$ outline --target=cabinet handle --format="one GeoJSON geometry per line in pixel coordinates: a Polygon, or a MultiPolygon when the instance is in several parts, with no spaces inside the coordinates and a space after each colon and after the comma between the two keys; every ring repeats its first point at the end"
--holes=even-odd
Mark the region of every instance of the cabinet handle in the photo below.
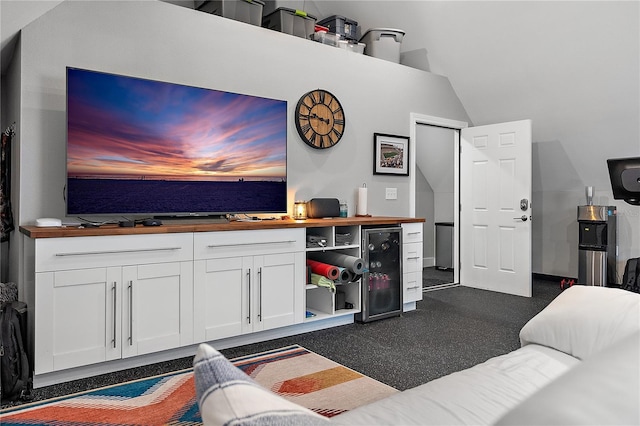
{"type": "Polygon", "coordinates": [[[261,266],[258,270],[258,274],[259,294],[259,307],[258,318],[261,323],[262,321],[262,275],[262,270],[261,266]]]}
{"type": "Polygon", "coordinates": [[[408,287],[407,286],[407,290],[417,289],[421,287],[417,285],[416,286],[408,287]]]}
{"type": "Polygon", "coordinates": [[[132,339],[133,331],[133,281],[129,281],[128,289],[129,291],[129,334],[128,341],[130,346],[134,345],[133,344],[133,337],[132,339]]]}
{"type": "Polygon", "coordinates": [[[113,331],[112,346],[115,350],[116,347],[116,328],[117,324],[116,317],[116,313],[117,293],[116,282],[113,282],[112,290],[113,296],[113,331]]]}
{"type": "Polygon", "coordinates": [[[409,232],[407,233],[408,235],[421,234],[421,231],[417,231],[413,232],[409,232]]]}
{"type": "Polygon", "coordinates": [[[296,243],[296,240],[286,240],[284,241],[268,241],[262,242],[240,243],[234,243],[230,244],[226,243],[222,244],[213,244],[207,245],[207,248],[222,248],[226,247],[245,246],[265,245],[282,244],[287,244],[296,243]]]}
{"type": "Polygon", "coordinates": [[[56,253],[55,256],[57,257],[74,256],[97,255],[112,254],[144,252],[172,251],[180,250],[183,247],[167,247],[163,248],[134,249],[115,250],[111,250],[83,252],[72,252],[56,253]]]}
{"type": "Polygon", "coordinates": [[[414,256],[412,257],[408,257],[405,259],[410,260],[416,260],[420,258],[419,256],[414,256]]]}
{"type": "Polygon", "coordinates": [[[251,324],[251,306],[252,302],[251,297],[251,271],[250,267],[247,271],[248,292],[248,313],[247,320],[248,318],[248,323],[251,324]]]}

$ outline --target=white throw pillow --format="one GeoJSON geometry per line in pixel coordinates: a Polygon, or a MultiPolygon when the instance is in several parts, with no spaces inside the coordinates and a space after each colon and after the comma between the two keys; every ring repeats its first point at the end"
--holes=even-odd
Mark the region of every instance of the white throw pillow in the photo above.
{"type": "Polygon", "coordinates": [[[196,393],[202,419],[205,425],[317,425],[330,423],[328,419],[306,408],[291,402],[277,395],[262,387],[230,362],[219,352],[207,344],[201,344],[194,359],[194,370],[196,393]]]}
{"type": "Polygon", "coordinates": [[[576,285],[564,291],[520,330],[521,345],[538,344],[553,348],[583,360],[640,329],[640,295],[625,290],[613,288],[576,285]]]}

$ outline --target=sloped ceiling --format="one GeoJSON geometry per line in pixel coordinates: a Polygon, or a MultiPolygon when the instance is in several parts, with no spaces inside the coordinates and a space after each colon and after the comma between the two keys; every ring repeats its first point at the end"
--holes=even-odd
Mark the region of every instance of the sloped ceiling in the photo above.
{"type": "Polygon", "coordinates": [[[568,190],[589,185],[602,189],[610,188],[605,159],[640,155],[640,3],[635,1],[315,1],[320,16],[341,15],[357,21],[363,33],[369,28],[398,28],[406,32],[402,45],[402,51],[425,50],[430,71],[448,77],[474,125],[480,125],[528,118],[533,120],[534,160],[534,190],[568,190]]]}
{"type": "MultiPolygon", "coordinates": [[[[308,0],[303,1],[280,1],[279,5],[304,9],[321,19],[333,15],[340,15],[358,21],[363,33],[369,28],[397,28],[406,32],[401,49],[419,54],[431,72],[449,77],[474,126],[528,118],[533,119],[534,145],[534,191],[569,190],[587,185],[609,189],[605,158],[640,156],[640,1],[350,1],[308,0]]],[[[0,5],[2,48],[2,67],[4,71],[19,29],[61,2],[1,0],[0,5]]],[[[329,72],[343,72],[346,78],[358,78],[335,64],[326,64],[329,72]]],[[[192,1],[168,0],[189,7],[192,1]]]]}

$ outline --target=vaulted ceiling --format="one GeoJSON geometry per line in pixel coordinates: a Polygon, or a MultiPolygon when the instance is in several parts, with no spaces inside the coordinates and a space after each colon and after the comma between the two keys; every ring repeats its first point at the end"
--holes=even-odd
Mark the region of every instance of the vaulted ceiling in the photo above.
{"type": "Polygon", "coordinates": [[[362,29],[384,27],[401,29],[406,32],[402,45],[402,51],[425,49],[430,71],[448,77],[474,125],[487,124],[528,118],[533,120],[534,158],[534,190],[568,190],[590,185],[603,189],[610,187],[604,158],[640,156],[640,3],[635,1],[315,1],[320,16],[341,15],[358,21],[362,29]]]}
{"type": "MultiPolygon", "coordinates": [[[[369,28],[394,28],[406,31],[401,51],[411,52],[433,73],[447,76],[467,111],[473,126],[529,118],[533,120],[534,152],[534,190],[567,190],[585,186],[608,187],[609,183],[604,158],[640,156],[640,1],[428,1],[306,0],[302,1],[280,1],[280,5],[302,8],[321,19],[336,14],[358,21],[363,33],[369,28]]],[[[0,7],[3,73],[10,58],[19,29],[57,5],[60,1],[25,1],[1,0],[0,7]]],[[[358,78],[335,64],[326,64],[332,72],[343,72],[346,78],[358,78]]],[[[188,7],[194,3],[189,0],[166,0],[188,7]]]]}

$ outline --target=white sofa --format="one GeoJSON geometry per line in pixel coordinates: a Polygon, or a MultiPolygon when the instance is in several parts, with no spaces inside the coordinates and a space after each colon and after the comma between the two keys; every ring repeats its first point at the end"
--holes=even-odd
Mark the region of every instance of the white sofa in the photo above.
{"type": "Polygon", "coordinates": [[[474,425],[497,424],[503,425],[590,424],[639,425],[640,419],[640,295],[623,290],[599,287],[573,286],[561,294],[523,327],[520,333],[521,348],[465,370],[457,372],[328,419],[285,400],[260,387],[230,363],[216,350],[205,344],[201,345],[194,360],[197,395],[204,424],[259,424],[418,425],[474,425]]]}

